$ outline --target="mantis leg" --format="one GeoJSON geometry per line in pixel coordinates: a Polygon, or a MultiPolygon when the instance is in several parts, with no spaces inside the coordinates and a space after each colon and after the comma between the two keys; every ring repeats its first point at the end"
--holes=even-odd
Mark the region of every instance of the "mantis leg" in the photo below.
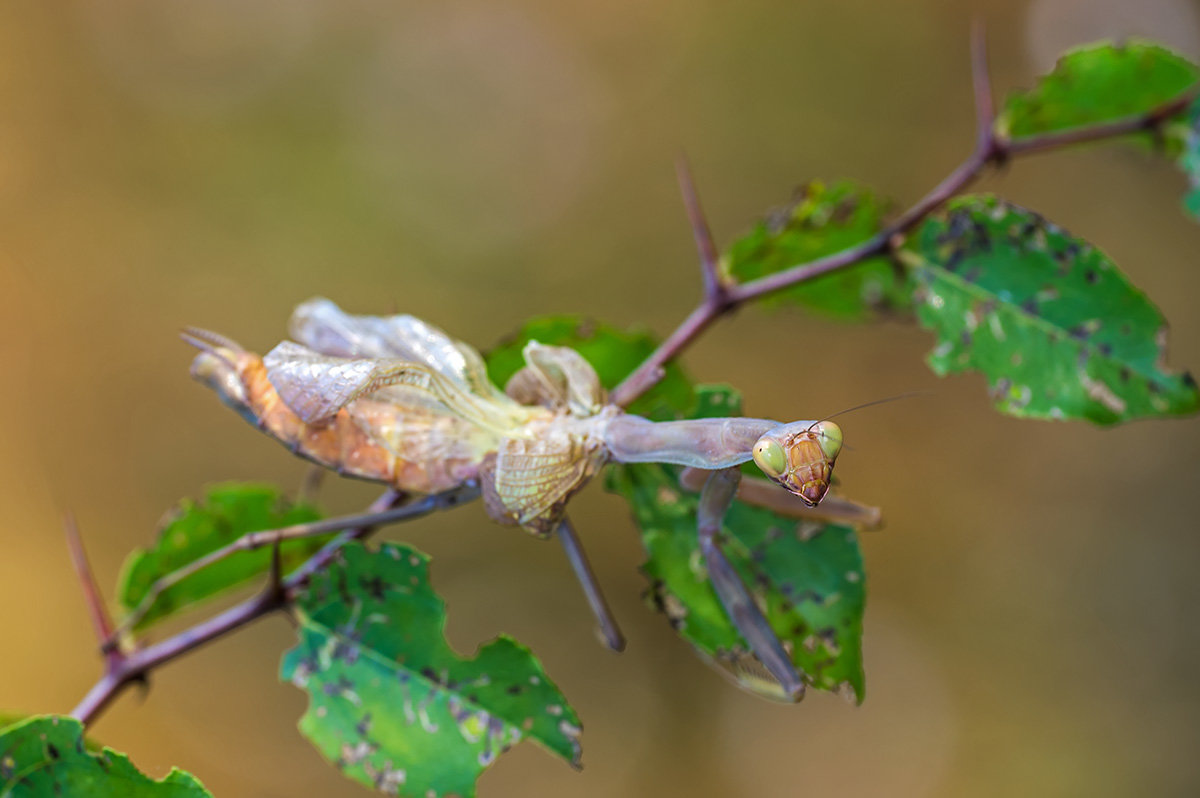
{"type": "MultiPolygon", "coordinates": [[[[827,495],[817,507],[810,507],[799,497],[784,490],[767,480],[748,478],[742,476],[735,496],[741,501],[797,519],[839,523],[865,529],[877,529],[881,524],[881,512],[879,508],[863,504],[837,496],[827,495]]],[[[680,477],[681,486],[690,491],[700,491],[712,472],[696,468],[685,468],[680,477]]]]}
{"type": "Polygon", "coordinates": [[[698,530],[699,544],[711,582],[730,619],[763,665],[779,683],[784,692],[795,701],[803,697],[805,686],[777,635],[773,631],[736,571],[721,549],[718,540],[722,519],[736,494],[741,475],[737,467],[712,471],[701,493],[698,511],[698,530]]]}
{"type": "Polygon", "coordinates": [[[589,605],[599,625],[599,631],[607,647],[616,652],[624,651],[625,640],[610,609],[585,553],[582,544],[569,520],[564,516],[557,526],[555,533],[563,547],[572,568],[583,590],[589,605]]]}

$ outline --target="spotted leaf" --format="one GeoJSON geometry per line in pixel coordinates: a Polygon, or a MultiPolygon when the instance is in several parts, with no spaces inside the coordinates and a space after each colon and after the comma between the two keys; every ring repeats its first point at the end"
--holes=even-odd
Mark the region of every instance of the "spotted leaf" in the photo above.
{"type": "MultiPolygon", "coordinates": [[[[655,350],[658,341],[650,334],[636,329],[624,330],[602,323],[571,315],[537,317],[528,321],[515,333],[489,352],[486,358],[490,379],[502,387],[524,364],[522,353],[525,344],[532,340],[548,345],[571,347],[580,353],[595,369],[604,388],[611,390],[655,350]]],[[[663,379],[629,408],[631,412],[648,416],[673,416],[685,411],[692,402],[691,386],[680,368],[674,364],[669,364],[663,379]]]]}
{"type": "Polygon", "coordinates": [[[43,796],[79,796],[89,798],[212,798],[210,794],[195,777],[181,770],[173,769],[160,781],[142,774],[125,755],[108,748],[94,750],[85,743],[82,724],[75,719],[61,716],[34,716],[0,729],[0,798],[39,798],[43,796]]]}
{"type": "Polygon", "coordinates": [[[1189,188],[1184,197],[1183,204],[1186,212],[1200,222],[1200,99],[1192,104],[1187,113],[1181,137],[1183,144],[1178,161],[1179,166],[1189,180],[1189,188]]]}
{"type": "MultiPolygon", "coordinates": [[[[127,610],[132,610],[148,596],[155,581],[234,541],[247,533],[272,529],[316,520],[321,516],[314,507],[289,502],[271,485],[230,483],[211,487],[202,501],[183,500],[164,523],[153,546],[135,551],[126,560],[118,588],[118,599],[127,610]]],[[[189,576],[159,594],[135,628],[141,629],[265,573],[270,567],[271,552],[268,547],[236,553],[189,576]]],[[[288,541],[281,549],[284,568],[298,565],[327,541],[328,536],[288,541]]]]}
{"type": "Polygon", "coordinates": [[[1142,417],[1187,414],[1200,407],[1200,396],[1191,375],[1165,366],[1166,325],[1159,311],[1102,252],[1031,212],[989,196],[969,196],[953,201],[943,213],[926,221],[910,241],[901,257],[908,266],[919,321],[937,334],[938,343],[927,359],[938,375],[978,369],[988,378],[991,396],[1002,413],[1031,418],[1084,418],[1103,425],[1142,417]]]}
{"type": "Polygon", "coordinates": [[[316,576],[297,602],[299,644],[284,655],[280,677],[307,691],[311,703],[298,725],[306,737],[350,778],[387,794],[419,797],[474,794],[476,777],[503,752],[525,738],[532,738],[577,767],[580,760],[580,720],[528,649],[504,635],[485,645],[471,658],[460,657],[444,639],[445,607],[429,583],[428,556],[404,545],[383,544],[375,553],[356,543],[343,548],[328,571],[316,576]]]}
{"type": "MultiPolygon", "coordinates": [[[[800,189],[791,203],[770,213],[749,232],[732,243],[722,260],[722,268],[727,275],[743,282],[769,275],[845,249],[866,241],[880,231],[888,205],[866,188],[845,179],[827,184],[816,180],[800,189]]],[[[855,265],[777,292],[766,300],[773,303],[796,303],[832,316],[852,320],[864,318],[872,311],[898,304],[902,301],[896,271],[887,258],[873,257],[855,265]]]]}
{"type": "MultiPolygon", "coordinates": [[[[790,654],[806,683],[822,690],[845,690],[861,700],[864,692],[861,640],[865,596],[864,569],[855,531],[848,527],[797,521],[736,500],[726,517],[722,532],[722,547],[790,654]]],[[[730,621],[707,575],[697,537],[697,495],[681,490],[676,468],[656,464],[615,466],[608,486],[629,500],[648,558],[641,568],[651,583],[649,598],[667,617],[673,627],[706,659],[743,688],[782,701],[784,696],[730,621]]],[[[698,404],[692,418],[740,414],[740,396],[728,387],[701,386],[698,390],[698,404]]]]}
{"type": "MultiPolygon", "coordinates": [[[[1157,44],[1134,39],[1121,44],[1103,42],[1078,48],[1063,55],[1052,72],[1042,77],[1032,89],[1010,95],[997,122],[1000,133],[1019,138],[1121,119],[1144,114],[1188,91],[1200,78],[1200,68],[1177,54],[1157,44]]],[[[1167,143],[1172,150],[1177,147],[1177,137],[1168,134],[1167,143]]]]}

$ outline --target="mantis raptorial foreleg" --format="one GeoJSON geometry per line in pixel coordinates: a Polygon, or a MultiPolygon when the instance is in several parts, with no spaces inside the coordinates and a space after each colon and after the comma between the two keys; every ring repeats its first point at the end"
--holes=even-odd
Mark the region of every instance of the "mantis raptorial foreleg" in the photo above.
{"type": "Polygon", "coordinates": [[[698,533],[699,543],[711,583],[732,622],[757,657],[780,685],[785,694],[798,701],[803,695],[805,687],[781,641],[771,628],[746,586],[722,550],[718,541],[722,520],[736,494],[741,475],[737,466],[711,472],[702,490],[698,510],[698,533]]]}
{"type": "MultiPolygon", "coordinates": [[[[881,525],[881,509],[833,495],[826,495],[820,504],[813,507],[796,495],[783,490],[768,480],[751,478],[743,475],[737,489],[736,498],[740,501],[770,510],[780,514],[799,519],[845,524],[864,529],[875,529],[881,525]]],[[[700,492],[712,471],[696,468],[684,468],[679,477],[681,486],[690,491],[700,492]]]]}
{"type": "Polygon", "coordinates": [[[561,544],[599,626],[599,631],[606,646],[616,652],[624,651],[625,639],[610,609],[585,553],[582,544],[569,520],[564,516],[555,529],[555,533],[561,544]]]}

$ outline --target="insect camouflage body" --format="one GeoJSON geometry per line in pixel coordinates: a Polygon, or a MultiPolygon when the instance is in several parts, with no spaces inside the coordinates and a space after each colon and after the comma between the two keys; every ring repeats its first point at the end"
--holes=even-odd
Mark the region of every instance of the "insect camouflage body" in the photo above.
{"type": "Polygon", "coordinates": [[[192,328],[183,337],[202,350],[193,360],[192,375],[215,390],[225,403],[297,454],[349,476],[384,482],[409,493],[435,493],[472,483],[479,485],[489,515],[499,523],[516,524],[543,537],[565,522],[564,503],[609,461],[669,463],[710,472],[702,493],[698,534],[713,585],[734,624],[750,644],[766,687],[747,684],[747,663],[737,668],[742,685],[777,698],[795,700],[803,694],[803,682],[717,543],[720,519],[738,487],[738,465],[752,459],[769,479],[800,499],[801,507],[815,507],[825,496],[842,442],[842,431],[832,421],[803,421],[786,424],[760,419],[734,418],[651,422],[609,403],[594,369],[573,349],[529,342],[523,350],[525,364],[500,392],[490,381],[478,351],[411,315],[378,317],[347,315],[332,302],[318,297],[296,308],[288,326],[293,341],[283,341],[262,358],[222,336],[192,328]]]}

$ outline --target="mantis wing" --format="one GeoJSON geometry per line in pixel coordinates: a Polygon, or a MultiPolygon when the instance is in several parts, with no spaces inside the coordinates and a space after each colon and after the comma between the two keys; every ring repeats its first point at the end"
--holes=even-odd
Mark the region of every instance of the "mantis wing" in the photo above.
{"type": "Polygon", "coordinates": [[[585,417],[595,414],[605,403],[606,396],[594,368],[577,352],[570,348],[544,345],[536,341],[531,341],[524,347],[523,355],[527,365],[514,374],[505,387],[505,393],[522,404],[535,404],[555,409],[568,409],[574,416],[585,417]]]}
{"type": "Polygon", "coordinates": [[[405,391],[414,401],[400,405],[391,398],[381,402],[374,397],[356,400],[346,408],[355,424],[381,446],[397,457],[395,478],[396,483],[411,486],[428,486],[430,491],[459,484],[476,474],[479,463],[499,445],[499,436],[451,413],[444,405],[424,401],[413,392],[405,391]]]}
{"type": "Polygon", "coordinates": [[[296,307],[289,323],[289,332],[295,340],[321,354],[350,358],[398,359],[422,365],[436,372],[470,392],[492,400],[502,396],[488,378],[486,367],[480,355],[474,348],[447,335],[444,331],[413,316],[404,314],[385,317],[346,314],[333,301],[323,298],[313,298],[296,307]]]}
{"type": "Polygon", "coordinates": [[[376,396],[397,405],[398,411],[413,405],[433,412],[444,406],[446,412],[478,426],[502,435],[511,431],[513,409],[467,392],[463,386],[425,365],[397,359],[371,358],[345,358],[326,355],[286,340],[277,346],[263,358],[269,380],[284,403],[307,424],[324,422],[355,400],[376,396]]]}
{"type": "Polygon", "coordinates": [[[495,489],[499,499],[515,521],[544,534],[549,533],[555,509],[588,480],[603,463],[598,451],[590,449],[574,436],[561,434],[527,438],[510,438],[503,441],[497,455],[495,471],[495,489]]]}

